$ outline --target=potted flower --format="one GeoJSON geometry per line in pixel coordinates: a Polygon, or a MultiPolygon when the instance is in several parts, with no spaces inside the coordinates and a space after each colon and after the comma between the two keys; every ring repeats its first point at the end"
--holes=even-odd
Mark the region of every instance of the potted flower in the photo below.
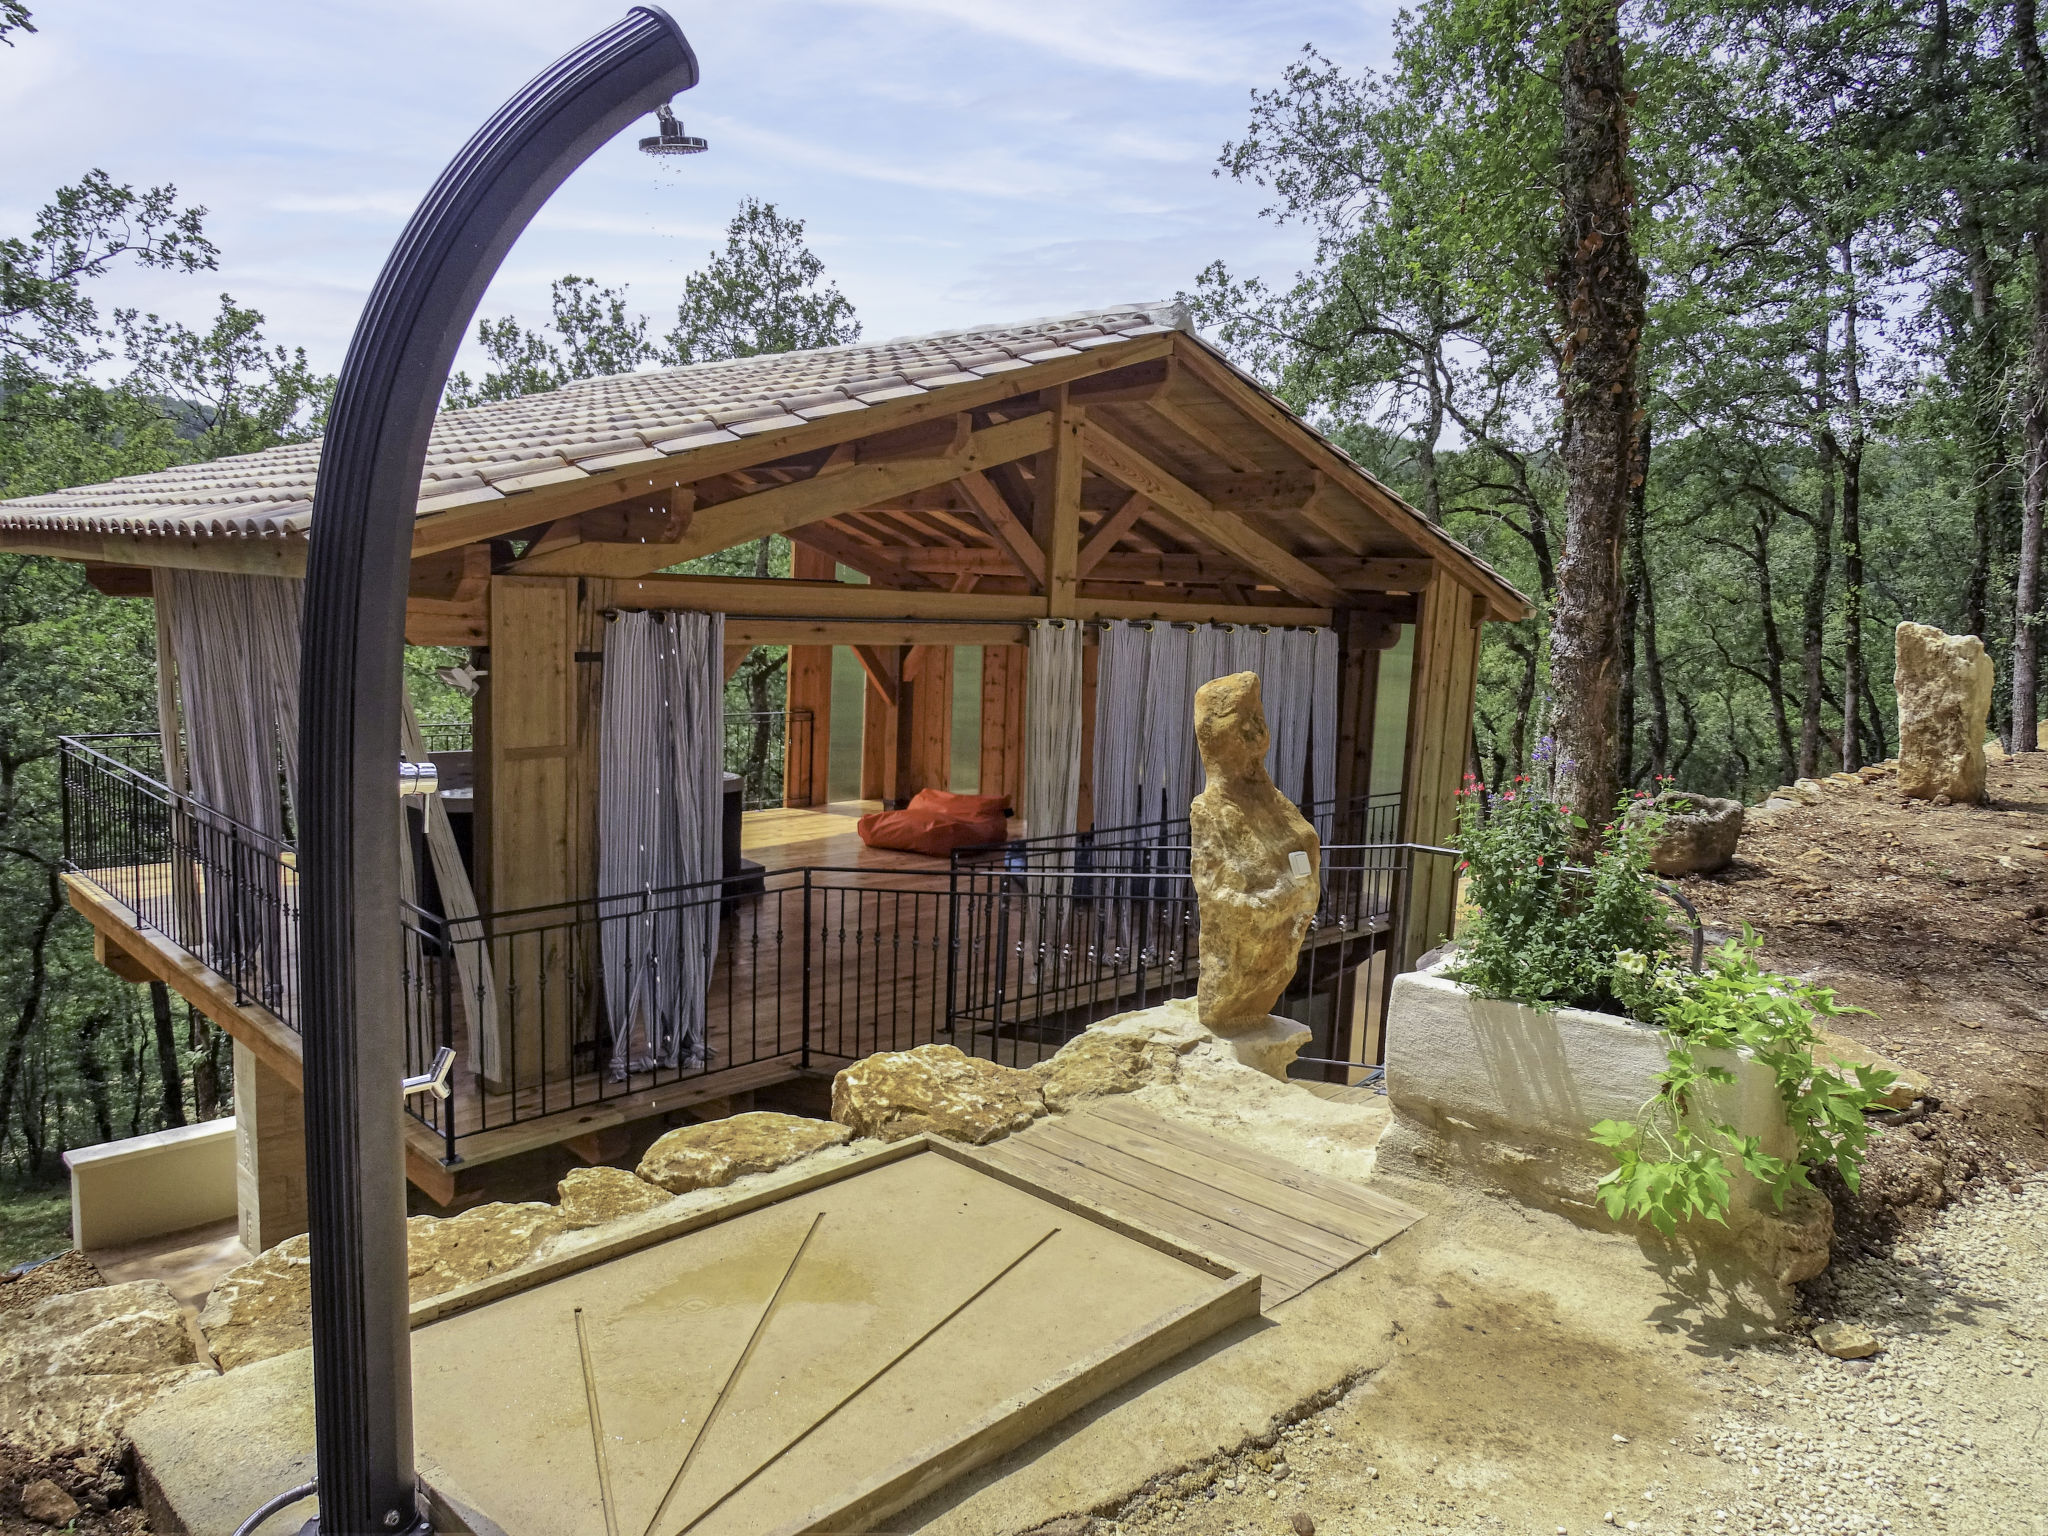
{"type": "Polygon", "coordinates": [[[1458,843],[1470,914],[1454,950],[1432,968],[1396,978],[1387,1023],[1387,1086],[1394,1119],[1383,1147],[1391,1163],[1440,1177],[1481,1178],[1496,1189],[1596,1225],[1643,1223],[1667,1237],[1745,1250],[1781,1282],[1807,1278],[1825,1268],[1831,1213],[1810,1182],[1814,1169],[1832,1165],[1853,1188],[1865,1145],[1863,1111],[1891,1089],[1891,1074],[1859,1068],[1854,1083],[1812,1058],[1817,1020],[1848,1012],[1829,992],[1762,969],[1751,933],[1707,950],[1697,972],[1648,867],[1663,824],[1646,794],[1633,794],[1597,829],[1530,779],[1520,779],[1488,802],[1470,782],[1462,799],[1458,843]]]}

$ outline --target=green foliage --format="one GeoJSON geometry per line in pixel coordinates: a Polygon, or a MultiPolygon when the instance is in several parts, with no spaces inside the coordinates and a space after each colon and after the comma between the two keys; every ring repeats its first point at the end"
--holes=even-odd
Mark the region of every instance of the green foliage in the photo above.
{"type": "Polygon", "coordinates": [[[26,237],[0,238],[0,355],[5,385],[45,367],[73,375],[104,354],[97,309],[84,287],[124,258],[146,267],[185,272],[213,269],[218,253],[203,232],[204,209],[176,207],[176,189],[168,184],[140,193],[95,169],[76,185],[60,188],[26,237]]]}
{"type": "Polygon", "coordinates": [[[478,340],[493,365],[477,382],[461,371],[451,377],[444,401],[454,409],[555,390],[575,380],[629,372],[651,361],[670,366],[826,346],[856,340],[861,332],[852,305],[833,283],[822,282],[823,262],[804,244],[804,221],[783,217],[774,205],[748,198],[729,223],[724,250],[713,252],[705,268],[686,277],[676,324],[661,348],[648,341],[649,319],[627,311],[625,289],[600,286],[595,280],[570,274],[554,282],[551,293],[553,339],[508,317],[478,322],[478,340]]]}
{"type": "Polygon", "coordinates": [[[648,319],[627,314],[624,288],[605,288],[592,279],[570,274],[554,281],[551,290],[552,325],[560,345],[538,332],[523,329],[512,316],[478,322],[478,339],[494,366],[477,384],[461,371],[450,377],[445,404],[457,408],[555,390],[574,380],[629,372],[660,355],[647,341],[648,319]]]}
{"type": "Polygon", "coordinates": [[[1474,914],[1464,930],[1452,978],[1483,996],[1545,1009],[1560,1007],[1610,1008],[1617,957],[1628,952],[1662,955],[1674,942],[1654,886],[1646,877],[1651,850],[1662,827],[1662,817],[1640,812],[1641,796],[1623,802],[1612,821],[1600,829],[1589,866],[1573,865],[1573,853],[1591,830],[1585,818],[1524,778],[1486,802],[1471,782],[1462,790],[1458,842],[1474,914]]]}
{"type": "Polygon", "coordinates": [[[1851,1190],[1857,1188],[1867,1141],[1864,1111],[1884,1101],[1896,1081],[1892,1073],[1858,1066],[1853,1082],[1812,1059],[1817,1019],[1860,1011],[1837,1004],[1831,991],[1761,970],[1754,933],[1746,933],[1708,952],[1700,975],[1647,954],[1627,953],[1617,958],[1613,988],[1624,1010],[1667,1034],[1667,1064],[1656,1093],[1633,1122],[1607,1120],[1592,1126],[1592,1139],[1615,1156],[1617,1167],[1600,1180],[1596,1193],[1610,1219],[1645,1219],[1666,1235],[1694,1216],[1725,1223],[1733,1180],[1744,1169],[1768,1186],[1780,1208],[1791,1187],[1811,1187],[1809,1170],[1833,1165],[1851,1190]],[[1739,1052],[1771,1071],[1798,1146],[1789,1160],[1764,1153],[1760,1141],[1707,1116],[1709,1088],[1737,1081],[1728,1068],[1701,1062],[1704,1052],[1739,1052]]]}
{"type": "Polygon", "coordinates": [[[125,388],[133,395],[158,401],[179,426],[191,457],[202,460],[257,451],[280,443],[302,441],[320,435],[336,381],[333,375],[315,375],[302,350],[267,345],[261,331],[263,314],[236,305],[228,294],[220,295],[220,310],[210,330],[198,332],[154,314],[140,315],[130,308],[115,315],[133,371],[125,388]]]}
{"type": "Polygon", "coordinates": [[[837,345],[858,340],[861,330],[851,303],[832,282],[822,282],[824,263],[804,244],[804,221],[782,216],[773,204],[747,198],[729,223],[724,250],[713,254],[705,268],[688,276],[663,361],[675,365],[837,345]]]}

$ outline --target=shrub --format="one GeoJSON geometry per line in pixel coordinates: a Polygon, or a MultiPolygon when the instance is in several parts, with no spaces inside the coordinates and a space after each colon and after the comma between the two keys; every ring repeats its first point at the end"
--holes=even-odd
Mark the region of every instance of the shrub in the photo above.
{"type": "Polygon", "coordinates": [[[1585,874],[1572,872],[1573,852],[1591,830],[1586,820],[1522,778],[1485,805],[1471,783],[1462,793],[1458,842],[1469,899],[1477,909],[1464,933],[1452,978],[1483,996],[1544,1008],[1571,1006],[1615,1011],[1612,983],[1617,957],[1625,952],[1662,956],[1675,942],[1659,897],[1647,874],[1651,851],[1664,826],[1661,815],[1643,812],[1644,795],[1630,796],[1600,833],[1585,874]]]}

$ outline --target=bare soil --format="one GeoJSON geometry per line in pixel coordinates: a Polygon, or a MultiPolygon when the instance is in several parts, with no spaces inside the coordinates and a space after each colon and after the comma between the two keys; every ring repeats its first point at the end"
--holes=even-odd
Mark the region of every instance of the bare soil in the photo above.
{"type": "Polygon", "coordinates": [[[1838,1257],[1875,1251],[1955,1200],[2048,1166],[2048,753],[1991,757],[1988,805],[1940,805],[1901,797],[1893,771],[1875,771],[1867,784],[1827,783],[1821,804],[1751,814],[1733,866],[1682,884],[1710,927],[1726,934],[1747,925],[1762,937],[1767,964],[1834,988],[1840,1000],[1870,1013],[1838,1021],[1841,1031],[1926,1074],[1934,1087],[1923,1117],[1876,1128],[1864,1189],[1855,1195],[1836,1186],[1838,1257]]]}

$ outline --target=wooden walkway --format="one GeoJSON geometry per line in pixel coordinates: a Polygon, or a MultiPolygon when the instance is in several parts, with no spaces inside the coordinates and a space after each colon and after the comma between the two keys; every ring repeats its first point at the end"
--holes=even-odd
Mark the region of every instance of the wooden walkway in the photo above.
{"type": "Polygon", "coordinates": [[[1171,1122],[1114,1097],[977,1150],[981,1155],[1055,1192],[1078,1198],[1263,1276],[1262,1305],[1270,1310],[1389,1241],[1426,1213],[1361,1185],[1326,1177],[1185,1125],[1171,1122]]]}

